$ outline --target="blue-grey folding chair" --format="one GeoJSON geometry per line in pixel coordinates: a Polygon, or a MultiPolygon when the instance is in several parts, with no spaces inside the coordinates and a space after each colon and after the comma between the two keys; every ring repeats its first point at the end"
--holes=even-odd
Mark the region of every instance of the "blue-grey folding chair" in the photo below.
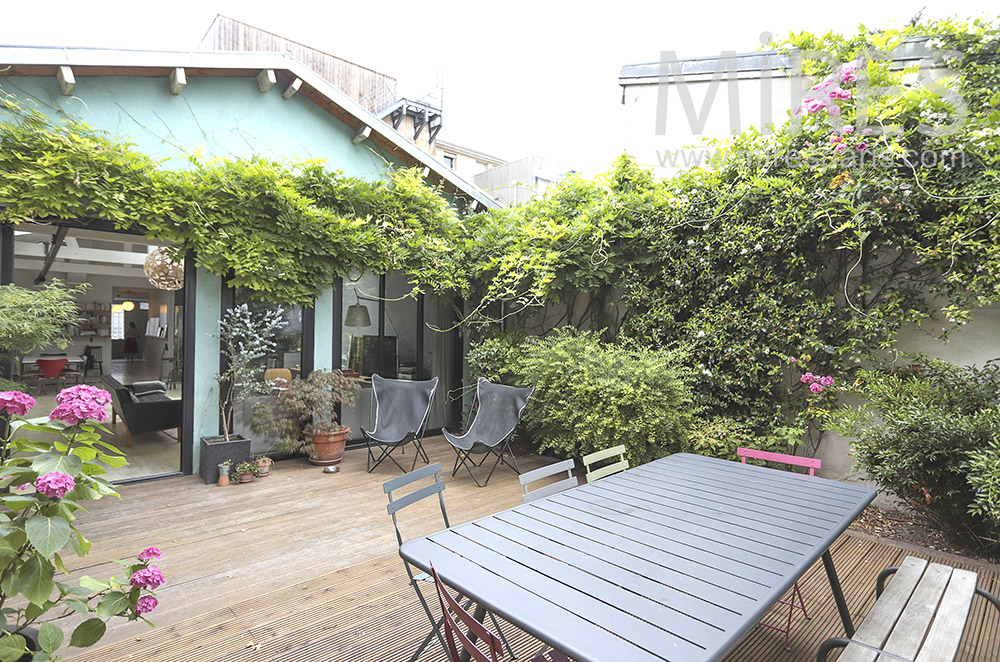
{"type": "Polygon", "coordinates": [[[404,449],[407,443],[415,443],[416,451],[410,471],[415,468],[418,456],[429,464],[429,459],[422,446],[425,427],[439,378],[420,381],[386,379],[376,374],[372,376],[372,409],[374,413],[374,428],[370,431],[360,427],[368,448],[367,471],[371,472],[384,461],[388,459],[405,473],[406,469],[391,456],[393,452],[404,449]],[[376,459],[375,448],[381,452],[376,459]]]}
{"type": "Polygon", "coordinates": [[[461,466],[465,466],[478,486],[485,487],[501,461],[516,473],[521,473],[509,444],[514,432],[526,408],[534,388],[520,388],[492,383],[482,377],[478,380],[474,403],[477,407],[475,417],[464,435],[455,435],[442,428],[442,433],[456,451],[456,458],[452,476],[456,474],[461,466]],[[471,466],[481,467],[491,455],[496,458],[485,479],[481,483],[471,466]],[[503,456],[506,452],[510,457],[511,463],[503,456]],[[478,461],[471,456],[480,455],[478,461]]]}
{"type": "MultiPolygon", "coordinates": [[[[383,483],[383,489],[388,498],[387,511],[392,518],[398,544],[401,548],[404,541],[399,525],[397,513],[404,508],[437,494],[444,528],[450,528],[443,496],[445,484],[441,476],[442,467],[440,463],[435,463],[383,483]],[[394,498],[393,492],[429,477],[433,477],[433,481],[409,492],[398,498],[394,498]]],[[[433,578],[426,573],[420,572],[415,573],[413,568],[404,559],[404,565],[411,585],[414,589],[423,608],[433,627],[410,659],[413,662],[421,655],[436,636],[446,651],[447,647],[441,633],[442,620],[434,617],[420,588],[421,583],[433,584],[433,578]]],[[[493,614],[488,613],[497,632],[512,657],[516,657],[504,636],[493,614]]]]}

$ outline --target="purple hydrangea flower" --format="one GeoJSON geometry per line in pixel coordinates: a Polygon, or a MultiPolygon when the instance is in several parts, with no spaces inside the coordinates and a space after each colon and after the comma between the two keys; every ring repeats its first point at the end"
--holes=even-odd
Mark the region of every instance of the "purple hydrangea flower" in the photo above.
{"type": "Polygon", "coordinates": [[[71,425],[75,425],[85,420],[106,421],[108,416],[107,407],[111,402],[111,396],[107,391],[88,385],[82,384],[61,390],[56,396],[57,404],[50,415],[50,420],[61,420],[71,425]]]}
{"type": "Polygon", "coordinates": [[[0,393],[0,409],[4,409],[9,416],[24,416],[36,403],[35,399],[31,396],[25,393],[18,391],[5,391],[0,393]]]}
{"type": "Polygon", "coordinates": [[[50,498],[61,498],[74,489],[75,483],[73,477],[68,474],[56,471],[38,477],[34,484],[37,491],[50,498]]]}
{"type": "Polygon", "coordinates": [[[158,600],[154,596],[146,595],[148,596],[143,596],[138,599],[136,607],[136,612],[140,615],[152,612],[158,605],[158,600]]]}
{"type": "Polygon", "coordinates": [[[163,585],[165,581],[158,567],[154,565],[150,565],[149,567],[138,570],[130,576],[130,581],[131,585],[139,588],[145,588],[149,590],[154,590],[163,585]]]}

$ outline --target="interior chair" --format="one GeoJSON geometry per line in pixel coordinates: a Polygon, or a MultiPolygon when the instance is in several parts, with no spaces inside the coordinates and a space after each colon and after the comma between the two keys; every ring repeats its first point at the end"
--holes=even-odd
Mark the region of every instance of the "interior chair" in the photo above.
{"type": "Polygon", "coordinates": [[[572,473],[575,466],[574,459],[570,459],[552,464],[519,475],[520,483],[524,490],[522,500],[525,504],[579,485],[579,479],[572,473]],[[557,475],[564,471],[568,475],[558,481],[539,488],[529,490],[529,484],[557,475]]]}
{"type": "MultiPolygon", "coordinates": [[[[748,458],[763,461],[808,468],[808,475],[815,476],[815,470],[821,468],[821,459],[804,457],[739,447],[736,452],[744,465],[748,458]]],[[[780,603],[789,606],[787,619],[784,628],[761,621],[759,625],[784,633],[784,647],[786,651],[790,650],[789,644],[792,616],[795,609],[800,609],[806,619],[810,620],[798,582],[793,585],[791,600],[779,600],[780,603]]]]}
{"type": "Polygon", "coordinates": [[[519,423],[534,389],[530,388],[520,388],[491,383],[484,378],[479,378],[473,403],[477,407],[475,417],[464,435],[455,435],[442,428],[442,433],[455,450],[456,458],[452,476],[456,474],[461,466],[465,467],[479,487],[486,486],[501,461],[516,473],[521,473],[509,444],[516,427],[519,423]],[[483,482],[473,471],[472,466],[481,467],[491,455],[496,458],[483,482]],[[512,464],[503,456],[509,453],[512,464]],[[472,458],[480,454],[478,461],[472,458]]]}
{"type": "Polygon", "coordinates": [[[103,346],[99,345],[87,345],[84,349],[83,356],[84,360],[83,373],[83,381],[86,381],[87,374],[94,366],[98,369],[100,375],[103,375],[103,362],[102,360],[103,346]]]}
{"type": "Polygon", "coordinates": [[[35,361],[40,373],[37,377],[37,394],[41,395],[45,393],[45,383],[53,383],[59,386],[64,382],[63,371],[68,363],[68,359],[64,357],[62,358],[51,358],[47,359],[39,358],[35,361]]]}
{"type": "Polygon", "coordinates": [[[618,445],[613,447],[593,452],[582,458],[586,473],[586,481],[589,483],[599,479],[619,472],[629,468],[629,463],[625,457],[626,449],[625,445],[618,445]],[[609,460],[613,460],[597,468],[592,467],[597,464],[609,460]]]}
{"type": "Polygon", "coordinates": [[[176,382],[176,367],[177,359],[173,356],[169,355],[169,349],[168,344],[164,343],[160,358],[159,373],[159,381],[167,383],[168,387],[173,387],[176,382]]]}
{"type": "Polygon", "coordinates": [[[377,374],[372,376],[372,410],[374,414],[374,428],[370,431],[360,427],[368,449],[367,471],[371,472],[388,458],[404,473],[408,471],[391,456],[394,451],[402,451],[408,443],[414,443],[416,447],[411,472],[415,467],[418,457],[429,463],[429,459],[422,446],[425,427],[439,378],[420,381],[386,379],[377,374]],[[376,459],[375,449],[381,452],[376,459]]]}
{"type": "Polygon", "coordinates": [[[270,383],[276,380],[282,380],[289,383],[292,379],[292,373],[290,369],[286,368],[270,368],[264,371],[264,381],[270,383]]]}
{"type": "MultiPolygon", "coordinates": [[[[443,496],[445,484],[441,476],[442,467],[440,463],[435,463],[382,483],[383,489],[388,498],[387,511],[391,516],[398,544],[401,547],[404,541],[400,528],[397,513],[404,508],[427,498],[437,495],[444,528],[450,528],[443,496]],[[393,492],[432,477],[433,481],[413,490],[395,499],[393,492]]],[[[409,661],[414,662],[425,650],[436,636],[443,648],[448,650],[441,633],[442,620],[435,618],[420,587],[422,583],[434,582],[431,576],[414,568],[404,560],[404,565],[411,585],[414,589],[420,603],[433,627],[409,661]]],[[[504,637],[495,618],[490,614],[493,623],[501,637],[504,637]]]]}
{"type": "MultiPolygon", "coordinates": [[[[432,565],[431,571],[442,614],[446,643],[446,652],[450,662],[461,662],[461,653],[455,639],[473,662],[498,662],[503,655],[503,648],[500,639],[486,628],[484,624],[468,613],[452,595],[432,565]],[[486,644],[485,651],[478,646],[462,629],[463,624],[469,633],[475,636],[479,642],[486,644]]],[[[565,654],[555,649],[542,650],[529,662],[571,662],[565,654]]]]}

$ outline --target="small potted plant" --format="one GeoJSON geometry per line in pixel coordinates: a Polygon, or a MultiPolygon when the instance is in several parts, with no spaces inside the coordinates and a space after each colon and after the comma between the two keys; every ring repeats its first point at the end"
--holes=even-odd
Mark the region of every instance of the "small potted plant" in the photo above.
{"type": "Polygon", "coordinates": [[[251,482],[260,475],[260,471],[259,466],[256,461],[246,460],[235,465],[232,472],[239,477],[238,483],[247,483],[251,482]]]}
{"type": "Polygon", "coordinates": [[[233,414],[237,403],[251,397],[270,393],[273,387],[263,379],[263,366],[259,365],[259,360],[271,353],[275,347],[275,336],[278,330],[285,325],[282,309],[259,311],[252,311],[244,304],[228,310],[221,321],[218,336],[221,350],[226,360],[226,369],[215,376],[219,386],[219,402],[222,426],[222,434],[201,439],[200,473],[206,484],[218,481],[217,466],[225,458],[241,461],[250,459],[250,440],[233,433],[231,429],[233,414]]]}
{"type": "Polygon", "coordinates": [[[218,486],[228,486],[230,483],[230,470],[233,463],[232,459],[228,459],[218,464],[218,471],[219,473],[218,486]]]}
{"type": "Polygon", "coordinates": [[[353,404],[360,388],[356,380],[344,376],[340,370],[315,370],[304,380],[295,378],[276,394],[273,406],[254,407],[254,431],[272,433],[278,440],[279,449],[288,452],[307,451],[311,463],[322,466],[340,464],[350,429],[337,422],[336,408],[339,403],[353,404]]]}
{"type": "Polygon", "coordinates": [[[271,466],[273,465],[273,460],[265,454],[260,454],[258,455],[254,455],[251,459],[257,463],[259,468],[259,477],[264,477],[269,475],[271,466]]]}

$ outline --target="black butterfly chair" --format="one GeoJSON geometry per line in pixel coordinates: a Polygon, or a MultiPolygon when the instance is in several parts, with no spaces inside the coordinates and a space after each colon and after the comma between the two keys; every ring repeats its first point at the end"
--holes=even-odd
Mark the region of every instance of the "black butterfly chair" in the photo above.
{"type": "Polygon", "coordinates": [[[478,407],[475,418],[464,435],[459,436],[442,429],[443,434],[453,447],[457,455],[452,476],[464,465],[478,486],[485,487],[501,461],[519,475],[519,468],[509,445],[510,440],[526,408],[534,388],[520,388],[490,383],[486,378],[479,378],[474,402],[478,407]],[[486,478],[481,483],[471,466],[481,467],[491,455],[496,458],[486,478]],[[504,457],[505,453],[510,455],[510,462],[504,457]],[[481,455],[477,461],[472,455],[481,455]]]}
{"type": "Polygon", "coordinates": [[[416,451],[410,472],[414,469],[419,456],[428,464],[429,459],[421,445],[431,405],[438,381],[437,377],[430,380],[419,381],[388,379],[372,375],[372,395],[375,426],[371,431],[361,428],[366,441],[368,451],[367,470],[371,472],[388,458],[404,473],[408,471],[391,456],[394,451],[403,449],[409,443],[415,443],[416,451]],[[381,452],[376,459],[375,449],[381,452]]]}

